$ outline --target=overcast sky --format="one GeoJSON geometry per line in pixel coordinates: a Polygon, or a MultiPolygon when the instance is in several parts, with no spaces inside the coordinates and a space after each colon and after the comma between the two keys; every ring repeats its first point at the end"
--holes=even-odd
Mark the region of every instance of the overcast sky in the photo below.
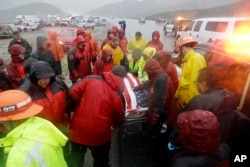
{"type": "MultiPolygon", "coordinates": [[[[17,6],[24,4],[35,2],[43,2],[50,3],[64,10],[73,14],[75,13],[78,14],[78,13],[81,14],[87,13],[89,11],[107,4],[120,2],[124,0],[0,0],[0,10],[17,6]]],[[[143,0],[139,0],[137,1],[141,1],[143,0]]]]}

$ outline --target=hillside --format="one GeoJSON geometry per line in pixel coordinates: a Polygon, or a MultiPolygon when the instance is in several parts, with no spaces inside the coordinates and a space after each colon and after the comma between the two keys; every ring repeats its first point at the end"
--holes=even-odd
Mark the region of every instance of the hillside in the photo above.
{"type": "Polygon", "coordinates": [[[0,22],[13,22],[15,18],[16,15],[36,15],[40,18],[45,18],[49,15],[58,15],[62,17],[68,16],[66,15],[68,14],[64,12],[60,9],[50,4],[44,3],[30,3],[32,4],[24,5],[12,8],[5,10],[0,11],[0,22]]]}
{"type": "Polygon", "coordinates": [[[155,1],[149,0],[140,1],[134,0],[124,0],[122,1],[117,3],[106,5],[101,8],[96,9],[89,12],[90,14],[106,16],[121,17],[133,18],[138,17],[143,17],[152,15],[157,13],[161,13],[165,11],[183,10],[198,9],[205,8],[203,7],[209,8],[217,6],[221,6],[223,5],[232,3],[241,0],[211,0],[208,2],[205,0],[181,0],[177,1],[157,0],[153,0],[155,1]]]}
{"type": "Polygon", "coordinates": [[[189,19],[205,17],[210,17],[229,16],[227,17],[235,16],[239,16],[250,17],[250,5],[249,0],[242,0],[242,1],[230,4],[231,5],[227,5],[216,7],[203,9],[195,10],[176,10],[176,11],[160,13],[147,17],[149,19],[154,19],[158,17],[169,18],[175,18],[179,16],[183,16],[186,18],[191,18],[189,19]]]}

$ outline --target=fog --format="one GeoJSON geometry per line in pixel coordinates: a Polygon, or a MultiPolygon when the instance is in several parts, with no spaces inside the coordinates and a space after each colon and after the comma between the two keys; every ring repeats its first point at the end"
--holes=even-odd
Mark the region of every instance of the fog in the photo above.
{"type": "MultiPolygon", "coordinates": [[[[83,0],[19,0],[1,0],[0,3],[0,10],[2,10],[18,6],[36,2],[41,2],[53,4],[68,13],[77,14],[82,14],[87,13],[92,10],[100,8],[106,5],[113,4],[117,3],[118,4],[121,2],[125,4],[128,3],[133,3],[137,1],[144,4],[143,9],[150,9],[152,4],[159,6],[159,8],[166,5],[178,7],[183,5],[181,4],[186,4],[183,6],[187,6],[186,3],[192,7],[196,8],[200,8],[204,7],[205,8],[209,6],[217,6],[222,5],[227,3],[231,3],[240,0],[209,0],[211,1],[203,0],[180,0],[176,1],[170,0],[87,0],[89,1],[83,0]],[[190,2],[190,4],[187,3],[190,2]]],[[[128,11],[129,13],[129,9],[127,9],[128,11]]]]}

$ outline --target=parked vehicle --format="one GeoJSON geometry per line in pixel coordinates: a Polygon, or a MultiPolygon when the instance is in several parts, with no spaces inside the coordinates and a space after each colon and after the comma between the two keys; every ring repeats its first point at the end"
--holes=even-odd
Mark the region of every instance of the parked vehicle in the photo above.
{"type": "Polygon", "coordinates": [[[93,19],[83,19],[82,21],[76,24],[76,27],[81,27],[85,29],[89,28],[94,29],[95,25],[95,23],[93,19]]]}
{"type": "Polygon", "coordinates": [[[25,22],[24,22],[19,25],[17,27],[20,32],[22,31],[26,32],[29,31],[33,31],[37,30],[37,25],[31,23],[25,22]]]}
{"type": "Polygon", "coordinates": [[[64,51],[67,52],[73,45],[73,43],[72,45],[73,41],[76,37],[77,28],[62,28],[58,33],[58,37],[59,41],[62,46],[64,51]]]}
{"type": "Polygon", "coordinates": [[[70,21],[67,19],[62,19],[60,22],[60,27],[69,27],[70,25],[70,21]]]}
{"type": "Polygon", "coordinates": [[[233,34],[237,31],[239,27],[246,27],[250,30],[250,18],[236,17],[221,17],[217,18],[204,18],[196,19],[190,22],[188,26],[188,29],[186,33],[191,35],[193,39],[197,40],[199,43],[203,43],[209,41],[207,40],[216,39],[220,39],[222,40],[233,34]]]}
{"type": "Polygon", "coordinates": [[[185,32],[187,31],[188,25],[191,21],[190,19],[175,19],[177,20],[173,20],[175,21],[171,23],[172,22],[166,21],[163,28],[163,30],[164,34],[166,35],[170,34],[168,35],[174,35],[172,36],[177,37],[180,33],[185,32]]]}
{"type": "Polygon", "coordinates": [[[155,20],[156,24],[159,24],[167,22],[166,21],[166,19],[159,17],[155,20]]]}
{"type": "Polygon", "coordinates": [[[103,20],[99,18],[94,20],[95,24],[95,26],[105,26],[105,23],[101,21],[103,20]]]}
{"type": "Polygon", "coordinates": [[[146,22],[145,18],[140,18],[139,21],[139,23],[146,23],[146,22]]]}
{"type": "Polygon", "coordinates": [[[38,21],[39,20],[37,16],[38,15],[17,15],[15,18],[14,23],[15,25],[19,25],[24,22],[31,22],[38,21]]]}
{"type": "Polygon", "coordinates": [[[0,38],[12,38],[13,34],[13,29],[8,25],[0,24],[0,38]]]}

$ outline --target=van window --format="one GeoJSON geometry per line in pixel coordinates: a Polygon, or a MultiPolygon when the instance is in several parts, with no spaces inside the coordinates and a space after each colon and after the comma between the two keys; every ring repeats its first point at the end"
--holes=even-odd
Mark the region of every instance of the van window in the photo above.
{"type": "Polygon", "coordinates": [[[192,30],[193,24],[194,26],[195,21],[192,21],[188,24],[187,29],[188,30],[192,30]]]}
{"type": "Polygon", "coordinates": [[[226,31],[228,26],[228,22],[224,22],[220,21],[219,22],[213,21],[209,21],[206,25],[205,30],[207,31],[220,32],[224,32],[226,31]]]}
{"type": "Polygon", "coordinates": [[[202,24],[202,21],[197,21],[197,22],[194,28],[194,31],[198,32],[199,31],[202,24]]]}
{"type": "Polygon", "coordinates": [[[94,21],[92,20],[87,20],[87,23],[94,23],[94,21]]]}
{"type": "Polygon", "coordinates": [[[245,20],[243,21],[235,21],[234,27],[234,31],[238,29],[236,28],[240,28],[238,27],[243,28],[246,30],[247,28],[249,31],[250,27],[250,20],[245,20]]]}

